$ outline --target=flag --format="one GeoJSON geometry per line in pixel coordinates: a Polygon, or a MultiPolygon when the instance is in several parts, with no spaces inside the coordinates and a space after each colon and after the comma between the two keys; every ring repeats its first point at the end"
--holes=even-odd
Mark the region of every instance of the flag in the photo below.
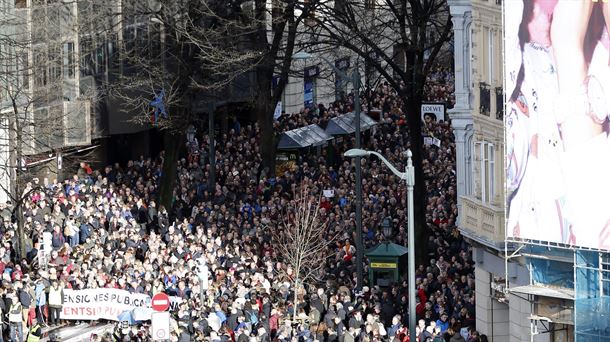
{"type": "Polygon", "coordinates": [[[274,120],[278,120],[280,116],[281,118],[282,112],[282,103],[283,102],[279,101],[278,102],[275,109],[274,114],[274,120]]]}

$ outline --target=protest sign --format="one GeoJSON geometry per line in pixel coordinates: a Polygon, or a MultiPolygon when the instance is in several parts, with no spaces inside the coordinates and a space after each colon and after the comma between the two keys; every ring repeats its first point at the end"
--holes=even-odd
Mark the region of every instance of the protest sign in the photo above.
{"type": "MultiPolygon", "coordinates": [[[[97,289],[72,290],[64,289],[64,301],[60,316],[61,319],[72,320],[96,320],[103,319],[117,321],[120,314],[126,311],[132,311],[138,308],[150,308],[151,304],[151,297],[145,294],[131,293],[124,290],[108,288],[101,288],[97,289]]],[[[180,297],[176,297],[170,296],[170,311],[176,309],[182,300],[180,297]]]]}

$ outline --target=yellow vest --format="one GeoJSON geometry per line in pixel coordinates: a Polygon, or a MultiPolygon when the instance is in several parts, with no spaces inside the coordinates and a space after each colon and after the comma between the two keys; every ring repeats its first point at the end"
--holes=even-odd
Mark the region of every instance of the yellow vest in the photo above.
{"type": "Polygon", "coordinates": [[[28,335],[27,342],[38,342],[40,341],[40,337],[33,335],[33,332],[36,332],[41,329],[41,327],[38,323],[31,328],[29,335],[28,333],[28,335]]]}

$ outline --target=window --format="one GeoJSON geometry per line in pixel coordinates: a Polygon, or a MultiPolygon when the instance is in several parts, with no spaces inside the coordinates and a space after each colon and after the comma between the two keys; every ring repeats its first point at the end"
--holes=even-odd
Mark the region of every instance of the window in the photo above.
{"type": "Polygon", "coordinates": [[[495,185],[495,177],[494,173],[495,163],[495,152],[493,143],[487,142],[479,142],[480,164],[481,188],[481,201],[484,203],[491,203],[493,200],[495,195],[494,191],[495,185]]]}
{"type": "Polygon", "coordinates": [[[368,10],[373,10],[375,9],[376,1],[377,0],[365,0],[365,9],[368,10]]]}
{"type": "Polygon", "coordinates": [[[15,8],[26,8],[27,4],[27,0],[15,0],[15,8]]]}
{"type": "Polygon", "coordinates": [[[34,50],[34,56],[33,61],[35,69],[35,73],[34,78],[35,86],[42,87],[46,86],[47,82],[47,75],[46,60],[47,60],[45,51],[39,48],[34,50]]]}
{"type": "Polygon", "coordinates": [[[487,53],[488,59],[487,64],[488,62],[488,82],[491,86],[492,85],[494,81],[494,36],[495,36],[493,31],[490,27],[488,30],[488,49],[487,53]]]}
{"type": "Polygon", "coordinates": [[[67,42],[63,44],[63,56],[64,78],[74,79],[75,75],[76,69],[75,71],[76,64],[75,66],[74,42],[67,42]]]}
{"type": "Polygon", "coordinates": [[[467,70],[465,77],[465,83],[468,89],[472,89],[472,84],[470,80],[472,79],[472,67],[473,57],[472,52],[473,48],[472,37],[472,26],[470,22],[467,26],[467,38],[468,40],[466,46],[468,47],[467,58],[468,58],[466,62],[467,64],[466,70],[467,70]]]}
{"type": "Polygon", "coordinates": [[[79,43],[80,59],[81,57],[80,64],[80,73],[81,77],[84,76],[92,75],[94,67],[93,66],[93,57],[91,52],[92,48],[92,40],[91,36],[87,35],[82,37],[81,38],[79,43]]]}
{"type": "Polygon", "coordinates": [[[473,194],[473,172],[474,150],[474,142],[471,133],[467,139],[465,155],[466,163],[466,172],[464,173],[465,179],[464,195],[468,196],[473,194]]]}
{"type": "Polygon", "coordinates": [[[96,74],[101,74],[105,73],[106,69],[106,44],[102,42],[98,42],[98,46],[93,53],[95,53],[95,70],[96,74]]]}
{"type": "Polygon", "coordinates": [[[25,90],[29,89],[29,73],[28,52],[22,52],[17,56],[18,80],[18,87],[25,90]]]}
{"type": "Polygon", "coordinates": [[[487,116],[490,116],[490,106],[491,104],[490,89],[489,85],[484,82],[480,82],[479,87],[479,97],[480,113],[487,116]]]}
{"type": "Polygon", "coordinates": [[[49,76],[49,82],[52,83],[56,82],[61,79],[62,59],[62,52],[60,46],[55,44],[49,47],[48,55],[48,59],[47,64],[48,62],[49,76]]]}

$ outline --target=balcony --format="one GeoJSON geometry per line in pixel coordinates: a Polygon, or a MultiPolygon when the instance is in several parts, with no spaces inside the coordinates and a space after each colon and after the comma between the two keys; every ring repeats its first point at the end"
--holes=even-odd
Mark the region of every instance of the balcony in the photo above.
{"type": "Polygon", "coordinates": [[[488,116],[490,116],[491,93],[489,85],[484,82],[480,82],[479,87],[479,102],[480,114],[488,116]]]}
{"type": "Polygon", "coordinates": [[[482,244],[493,248],[500,249],[504,249],[505,233],[504,210],[486,204],[482,204],[480,200],[471,197],[461,196],[462,207],[460,214],[462,217],[460,221],[460,229],[463,235],[482,244]]]}

